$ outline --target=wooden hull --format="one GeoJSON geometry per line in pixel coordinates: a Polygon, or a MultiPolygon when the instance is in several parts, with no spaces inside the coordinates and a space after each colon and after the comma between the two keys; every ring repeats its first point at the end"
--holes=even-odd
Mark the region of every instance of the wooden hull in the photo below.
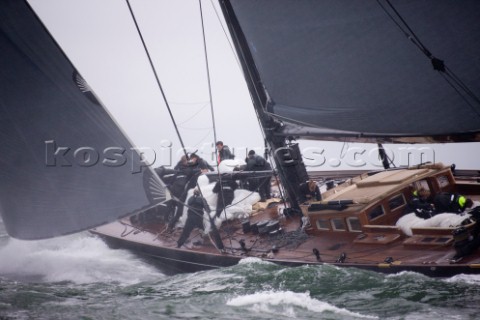
{"type": "MultiPolygon", "coordinates": [[[[99,234],[94,231],[91,232],[98,235],[110,246],[116,248],[121,248],[129,250],[148,259],[168,274],[196,272],[200,271],[232,266],[238,264],[240,260],[247,257],[239,257],[224,255],[215,255],[207,253],[200,253],[190,252],[186,250],[178,250],[171,248],[164,248],[152,245],[152,246],[137,243],[99,234]]],[[[260,258],[262,260],[289,267],[296,267],[304,265],[321,265],[326,264],[333,265],[344,268],[356,268],[388,274],[394,274],[407,271],[419,273],[432,277],[451,277],[460,274],[480,274],[480,259],[476,263],[464,264],[437,265],[423,264],[403,264],[399,265],[383,263],[373,264],[353,263],[317,262],[295,261],[260,258]]]]}
{"type": "MultiPolygon", "coordinates": [[[[419,183],[435,192],[459,191],[478,202],[480,198],[480,183],[473,181],[460,183],[453,178],[449,169],[441,165],[418,168],[388,171],[358,176],[322,194],[324,202],[311,202],[301,206],[302,213],[285,210],[277,203],[257,208],[246,220],[236,219],[222,222],[218,232],[226,249],[219,251],[208,236],[195,228],[188,240],[178,249],[177,244],[182,228],[166,232],[165,216],[154,212],[117,221],[91,230],[93,234],[100,236],[112,247],[129,249],[158,263],[165,270],[176,272],[191,272],[235,265],[242,259],[251,257],[287,266],[316,265],[328,264],[340,267],[353,267],[385,273],[396,273],[404,271],[412,271],[435,277],[447,277],[459,274],[480,274],[480,238],[477,217],[470,221],[465,214],[451,214],[459,223],[443,227],[421,226],[417,223],[431,222],[412,216],[419,221],[406,232],[400,222],[406,215],[411,186],[419,183]],[[460,226],[467,231],[463,238],[453,233],[460,226]],[[467,242],[470,252],[465,255],[462,247],[467,242]],[[463,252],[458,260],[459,252],[463,252]]],[[[445,222],[439,215],[431,219],[441,218],[445,222]]]]}
{"type": "MultiPolygon", "coordinates": [[[[451,246],[423,247],[406,248],[400,240],[387,245],[365,244],[357,244],[353,242],[357,235],[328,233],[318,236],[310,236],[299,244],[285,245],[285,238],[298,236],[295,230],[300,226],[298,218],[288,218],[281,223],[285,231],[283,238],[274,239],[269,235],[258,235],[242,232],[239,220],[228,226],[223,226],[220,230],[226,250],[222,253],[212,245],[208,237],[204,238],[202,244],[194,244],[195,240],[200,238],[198,230],[193,232],[188,242],[180,248],[175,247],[180,230],[171,233],[160,233],[165,227],[160,223],[153,229],[145,229],[130,225],[126,220],[113,223],[90,230],[94,234],[100,236],[110,247],[127,249],[146,258],[156,264],[167,273],[192,272],[236,265],[241,259],[252,257],[278,264],[288,266],[315,265],[329,264],[341,267],[351,267],[392,274],[404,271],[411,271],[434,277],[448,277],[459,274],[480,274],[480,254],[476,253],[455,264],[449,262],[456,252],[451,246]],[[248,253],[241,249],[240,240],[245,241],[248,253]],[[319,251],[319,260],[313,252],[314,248],[319,251]],[[274,253],[271,248],[276,245],[278,250],[274,253]],[[233,234],[228,235],[230,229],[236,229],[233,234]],[[345,254],[344,263],[338,260],[345,254]],[[392,258],[392,262],[384,262],[388,257],[392,258]]],[[[271,214],[263,213],[256,217],[258,221],[271,217],[271,214]]]]}

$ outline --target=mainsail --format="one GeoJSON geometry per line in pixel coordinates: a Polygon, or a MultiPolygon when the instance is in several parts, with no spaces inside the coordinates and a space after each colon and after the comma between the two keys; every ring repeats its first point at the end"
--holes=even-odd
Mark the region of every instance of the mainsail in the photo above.
{"type": "Polygon", "coordinates": [[[273,153],[278,171],[293,209],[298,209],[299,187],[308,177],[296,139],[308,139],[381,143],[386,142],[411,143],[480,141],[480,2],[473,0],[458,2],[443,0],[406,1],[384,0],[353,1],[349,0],[219,0],[267,141],[273,153]]]}
{"type": "Polygon", "coordinates": [[[347,0],[260,0],[256,1],[234,0],[220,0],[229,27],[256,105],[271,119],[279,124],[274,134],[305,138],[321,138],[325,140],[381,142],[439,142],[480,141],[480,2],[475,0],[454,1],[442,0],[406,1],[384,0],[355,1],[347,0]]]}
{"type": "Polygon", "coordinates": [[[117,126],[98,100],[86,82],[69,61],[26,2],[14,0],[2,0],[0,14],[0,149],[2,154],[0,160],[0,211],[7,231],[11,236],[22,239],[41,239],[84,230],[151,207],[164,201],[167,195],[164,185],[142,159],[141,152],[137,151],[117,126]]]}

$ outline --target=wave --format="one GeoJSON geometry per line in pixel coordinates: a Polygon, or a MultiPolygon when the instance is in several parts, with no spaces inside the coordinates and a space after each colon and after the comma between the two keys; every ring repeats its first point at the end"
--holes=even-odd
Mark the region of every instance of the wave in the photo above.
{"type": "Polygon", "coordinates": [[[301,293],[297,293],[290,291],[264,291],[251,294],[243,295],[230,299],[227,303],[227,305],[244,307],[249,305],[253,311],[266,313],[279,314],[278,306],[282,309],[280,314],[290,317],[297,317],[295,310],[295,308],[301,308],[308,311],[318,313],[332,313],[344,317],[366,318],[373,319],[379,319],[375,316],[365,315],[347,310],[347,309],[337,307],[326,302],[311,298],[309,292],[301,293]]]}
{"type": "Polygon", "coordinates": [[[58,282],[67,281],[79,284],[101,282],[114,282],[126,285],[157,279],[164,275],[155,268],[127,251],[110,249],[103,241],[86,233],[81,233],[52,239],[35,241],[26,241],[9,238],[5,245],[0,248],[0,275],[7,278],[31,282],[58,282]]]}
{"type": "Polygon", "coordinates": [[[469,285],[476,286],[480,287],[480,275],[476,274],[477,275],[472,275],[460,274],[447,279],[443,280],[448,283],[464,283],[469,285]]]}

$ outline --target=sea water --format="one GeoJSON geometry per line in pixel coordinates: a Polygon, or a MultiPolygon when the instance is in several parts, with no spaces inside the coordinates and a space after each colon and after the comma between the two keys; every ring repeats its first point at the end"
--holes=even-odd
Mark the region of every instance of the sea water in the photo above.
{"type": "Polygon", "coordinates": [[[232,267],[194,273],[168,275],[129,251],[109,249],[102,241],[86,232],[50,240],[34,241],[22,241],[9,238],[0,222],[0,319],[230,319],[443,319],[478,319],[480,315],[480,276],[460,275],[450,278],[436,279],[409,272],[387,275],[350,268],[339,268],[327,265],[322,266],[284,267],[251,258],[244,259],[239,264],[232,267]]]}

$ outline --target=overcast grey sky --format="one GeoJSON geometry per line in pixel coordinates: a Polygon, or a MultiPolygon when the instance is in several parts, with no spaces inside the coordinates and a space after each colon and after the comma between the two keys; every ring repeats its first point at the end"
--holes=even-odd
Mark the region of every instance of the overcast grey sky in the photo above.
{"type": "MultiPolygon", "coordinates": [[[[180,145],[127,6],[124,0],[28,0],[33,8],[72,62],[87,81],[115,120],[137,147],[146,147],[155,150],[156,158],[155,166],[175,164],[181,154],[180,145]]],[[[213,160],[211,156],[214,139],[201,25],[199,4],[198,0],[130,0],[132,7],[153,60],[185,145],[193,150],[199,150],[207,160],[213,160]]],[[[243,76],[223,29],[217,15],[222,15],[216,0],[202,0],[209,62],[217,140],[222,140],[236,151],[242,160],[247,149],[263,147],[263,139],[243,76]]],[[[309,143],[303,143],[306,164],[317,170],[328,170],[366,164],[357,168],[372,168],[379,164],[376,158],[375,146],[337,143],[309,143]]],[[[447,164],[455,162],[458,168],[474,169],[480,167],[480,147],[478,143],[420,146],[428,160],[442,161],[447,164]]],[[[394,153],[396,165],[404,165],[409,151],[405,150],[405,146],[387,146],[394,153]]],[[[152,153],[147,151],[147,157],[152,158],[152,153]]],[[[419,160],[412,159],[411,164],[419,160]]]]}

